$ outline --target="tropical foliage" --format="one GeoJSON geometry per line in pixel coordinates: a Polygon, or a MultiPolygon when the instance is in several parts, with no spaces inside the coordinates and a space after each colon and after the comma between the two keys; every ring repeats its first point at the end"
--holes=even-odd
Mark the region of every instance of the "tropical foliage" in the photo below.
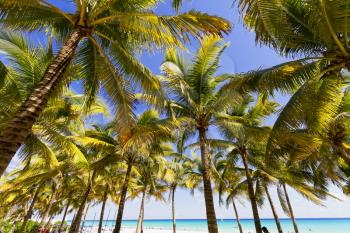
{"type": "Polygon", "coordinates": [[[215,208],[215,195],[219,196],[219,203],[231,208],[240,233],[246,231],[240,221],[240,210],[237,203],[243,199],[250,203],[256,233],[262,233],[260,208],[265,205],[270,207],[278,233],[283,232],[278,205],[291,220],[295,233],[299,232],[292,199],[289,193],[292,189],[314,204],[321,205],[326,198],[335,198],[329,191],[331,184],[339,187],[346,195],[350,195],[350,130],[349,126],[350,112],[349,70],[350,52],[348,31],[350,7],[349,0],[238,0],[245,25],[255,32],[257,42],[274,48],[279,55],[289,57],[290,61],[273,67],[237,74],[220,73],[220,58],[229,44],[221,37],[230,31],[230,23],[222,18],[194,11],[179,14],[182,1],[174,0],[172,4],[178,14],[174,16],[160,16],[152,12],[160,1],[154,0],[69,1],[68,11],[45,0],[0,0],[0,51],[2,55],[0,66],[0,193],[0,230],[7,232],[31,232],[44,227],[60,232],[78,233],[83,227],[90,206],[101,204],[98,232],[102,232],[107,202],[113,202],[118,206],[113,233],[120,233],[126,203],[136,198],[141,200],[136,229],[137,233],[143,232],[147,199],[170,203],[173,233],[177,231],[176,218],[177,190],[182,189],[203,192],[209,233],[219,233],[215,208]],[[159,77],[155,75],[136,58],[139,53],[161,49],[166,50],[159,77]],[[199,48],[190,55],[183,50],[193,37],[199,40],[199,48]],[[279,95],[291,97],[285,107],[272,100],[279,95]],[[29,39],[29,32],[44,38],[40,45],[29,39]],[[14,168],[6,170],[15,153],[18,159],[14,168]],[[272,116],[278,118],[273,125],[266,125],[266,119],[272,116]],[[68,214],[75,214],[68,227],[66,222],[68,214]],[[52,223],[59,216],[63,217],[58,223],[52,223]],[[278,201],[273,198],[273,191],[278,197],[278,201]],[[72,91],[78,86],[81,91],[72,91]]]}
{"type": "Polygon", "coordinates": [[[0,23],[8,30],[34,31],[41,32],[45,31],[58,42],[62,42],[62,47],[56,55],[52,56],[41,75],[42,79],[37,83],[26,98],[15,111],[14,115],[0,134],[0,151],[2,155],[0,165],[0,174],[3,173],[13,156],[29,134],[32,126],[40,116],[50,97],[65,83],[69,83],[65,76],[71,64],[79,64],[85,97],[84,108],[88,109],[102,88],[107,92],[111,103],[115,106],[117,124],[123,125],[133,117],[133,98],[130,90],[137,84],[150,93],[156,94],[159,87],[159,82],[153,74],[135,58],[135,50],[146,49],[151,50],[165,46],[184,47],[183,43],[187,41],[192,37],[200,37],[201,32],[210,35],[221,35],[230,31],[230,24],[222,18],[194,11],[174,16],[158,16],[151,11],[161,1],[127,0],[122,3],[118,0],[108,1],[91,1],[87,0],[63,1],[70,5],[69,10],[63,11],[59,5],[55,5],[46,1],[30,0],[12,0],[0,2],[0,23]]]}

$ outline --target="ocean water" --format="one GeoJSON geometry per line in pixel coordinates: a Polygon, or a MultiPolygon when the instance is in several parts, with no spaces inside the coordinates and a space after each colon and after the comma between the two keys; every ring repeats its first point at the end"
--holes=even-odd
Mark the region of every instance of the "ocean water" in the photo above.
{"type": "MultiPolygon", "coordinates": [[[[350,218],[345,218],[343,219],[297,219],[297,223],[299,228],[300,233],[350,233],[350,218]]],[[[207,232],[207,227],[206,220],[198,219],[193,220],[187,219],[181,219],[176,221],[177,225],[177,230],[181,231],[196,232],[207,232]]],[[[172,225],[172,220],[144,220],[144,229],[158,229],[169,230],[171,233],[172,225]]],[[[235,220],[228,219],[218,220],[219,233],[238,233],[239,231],[235,220]]],[[[242,219],[241,222],[245,233],[254,233],[254,223],[252,219],[242,219]]],[[[276,227],[273,219],[262,219],[262,226],[266,226],[271,233],[277,233],[276,227]]],[[[290,233],[294,232],[292,222],[288,219],[281,219],[281,222],[284,233],[290,233]]],[[[127,228],[136,228],[137,220],[124,220],[122,227],[127,228]]],[[[98,225],[98,220],[86,220],[84,224],[87,228],[98,225]]],[[[114,220],[105,220],[103,226],[109,228],[114,225],[114,220]]]]}

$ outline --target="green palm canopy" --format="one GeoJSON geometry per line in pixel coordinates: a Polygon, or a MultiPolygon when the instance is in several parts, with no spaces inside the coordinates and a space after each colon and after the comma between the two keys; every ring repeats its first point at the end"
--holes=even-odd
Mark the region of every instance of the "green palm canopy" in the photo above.
{"type": "Polygon", "coordinates": [[[138,84],[148,91],[156,93],[159,88],[159,83],[152,73],[135,59],[134,52],[146,48],[150,50],[166,46],[174,46],[183,47],[183,43],[189,41],[190,37],[200,37],[202,33],[206,34],[221,35],[230,31],[230,24],[222,18],[194,11],[174,16],[158,16],[151,10],[161,1],[153,0],[128,0],[94,1],[84,0],[68,1],[71,7],[65,11],[45,0],[9,0],[0,2],[0,22],[3,27],[10,30],[31,31],[47,31],[59,41],[63,42],[60,50],[47,68],[42,79],[14,115],[12,119],[2,131],[0,137],[0,175],[4,172],[11,159],[30,132],[31,127],[40,115],[54,89],[61,85],[64,80],[64,74],[73,60],[80,64],[82,71],[87,107],[91,104],[97,95],[101,86],[106,90],[112,102],[116,107],[117,122],[123,122],[124,125],[128,125],[133,117],[132,110],[133,97],[131,93],[131,85],[138,84]]]}
{"type": "MultiPolygon", "coordinates": [[[[270,158],[285,157],[289,153],[280,148],[287,147],[285,142],[292,140],[283,140],[290,134],[302,129],[313,135],[324,134],[332,120],[336,115],[339,107],[347,84],[347,73],[349,69],[350,49],[349,45],[350,1],[344,0],[240,0],[239,5],[244,16],[244,21],[247,27],[255,31],[258,42],[275,48],[277,52],[290,58],[300,58],[266,69],[254,71],[244,75],[234,77],[227,86],[231,88],[236,87],[242,91],[250,91],[263,92],[274,95],[277,91],[293,95],[279,115],[271,133],[268,144],[267,153],[270,158]]],[[[309,154],[318,148],[309,148],[309,154]]]]}
{"type": "MultiPolygon", "coordinates": [[[[227,76],[225,74],[217,75],[220,57],[227,46],[219,37],[214,36],[210,36],[201,40],[200,47],[190,62],[187,62],[183,56],[172,49],[167,52],[166,56],[161,68],[164,74],[160,77],[164,91],[167,95],[165,100],[169,116],[179,119],[185,129],[189,132],[198,133],[200,138],[201,156],[203,171],[204,195],[205,199],[208,223],[208,229],[210,233],[217,233],[218,231],[213,200],[213,194],[211,184],[210,164],[207,143],[207,132],[210,126],[217,124],[217,121],[224,120],[219,115],[231,106],[239,103],[241,99],[240,95],[233,91],[222,90],[221,88],[227,76]]],[[[145,99],[159,105],[159,101],[154,101],[154,98],[148,98],[145,95],[145,99]]]]}

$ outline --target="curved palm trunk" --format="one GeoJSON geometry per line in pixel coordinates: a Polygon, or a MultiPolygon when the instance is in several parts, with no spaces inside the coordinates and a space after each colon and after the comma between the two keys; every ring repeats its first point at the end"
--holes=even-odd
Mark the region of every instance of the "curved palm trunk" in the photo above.
{"type": "Polygon", "coordinates": [[[33,211],[34,206],[37,200],[38,195],[40,190],[40,186],[38,187],[37,188],[33,198],[28,210],[24,218],[23,223],[20,229],[20,232],[24,232],[26,226],[29,219],[31,218],[33,211]]]}
{"type": "Polygon", "coordinates": [[[105,208],[107,200],[108,194],[108,186],[107,184],[104,192],[102,206],[100,216],[98,231],[98,233],[101,233],[102,231],[103,220],[104,216],[105,208]]]}
{"type": "Polygon", "coordinates": [[[141,202],[141,206],[139,215],[137,224],[136,233],[142,233],[143,231],[143,225],[144,211],[144,207],[146,192],[146,187],[145,190],[143,192],[141,202]]]}
{"type": "Polygon", "coordinates": [[[58,53],[46,70],[42,79],[23,104],[17,111],[12,120],[8,123],[6,128],[0,133],[0,175],[2,175],[18,149],[30,132],[33,125],[39,117],[47,103],[52,92],[62,79],[63,75],[72,59],[75,51],[83,35],[83,30],[77,29],[71,33],[58,53]]]}
{"type": "Polygon", "coordinates": [[[258,233],[262,233],[261,224],[259,215],[258,208],[254,191],[253,181],[252,181],[250,172],[248,164],[248,155],[246,149],[243,148],[241,152],[241,154],[244,166],[247,179],[248,186],[248,190],[249,198],[251,202],[252,209],[256,231],[258,233]]]}
{"type": "Polygon", "coordinates": [[[58,233],[61,233],[63,227],[64,221],[65,223],[66,215],[67,215],[70,204],[70,201],[72,200],[69,199],[65,208],[63,217],[60,224],[58,231],[58,233]]]}
{"type": "Polygon", "coordinates": [[[115,227],[113,231],[113,233],[120,233],[122,223],[123,213],[125,205],[128,188],[129,182],[131,176],[132,164],[129,164],[127,168],[125,179],[123,185],[120,199],[119,203],[118,212],[116,220],[115,227]]]}
{"type": "Polygon", "coordinates": [[[239,216],[237,208],[233,197],[232,199],[232,203],[235,214],[236,219],[237,223],[240,233],[243,233],[243,230],[242,225],[241,225],[239,216]]]}
{"type": "Polygon", "coordinates": [[[201,157],[203,169],[203,173],[204,195],[206,208],[206,212],[208,228],[208,232],[211,233],[218,233],[217,221],[216,216],[213,199],[213,194],[211,185],[210,170],[210,165],[207,145],[206,142],[206,129],[204,128],[198,128],[199,134],[201,157]]]}
{"type": "Polygon", "coordinates": [[[283,232],[279,218],[277,212],[273,203],[273,201],[270,195],[268,188],[266,184],[264,184],[264,186],[265,192],[268,198],[269,203],[273,214],[277,229],[279,233],[283,233],[283,232]]]}
{"type": "Polygon", "coordinates": [[[291,205],[288,193],[286,187],[286,186],[284,183],[282,184],[288,207],[290,215],[292,220],[295,233],[299,233],[298,227],[296,221],[295,216],[294,218],[294,213],[291,205]]]}
{"type": "Polygon", "coordinates": [[[175,209],[175,197],[176,185],[173,185],[171,193],[172,209],[172,215],[173,229],[173,233],[176,233],[176,224],[175,209]]]}
{"type": "Polygon", "coordinates": [[[85,206],[92,187],[93,179],[94,181],[95,172],[93,172],[91,180],[89,182],[85,192],[82,198],[82,201],[80,205],[76,214],[75,218],[74,218],[69,230],[69,233],[77,233],[79,230],[81,220],[84,213],[85,206]]]}

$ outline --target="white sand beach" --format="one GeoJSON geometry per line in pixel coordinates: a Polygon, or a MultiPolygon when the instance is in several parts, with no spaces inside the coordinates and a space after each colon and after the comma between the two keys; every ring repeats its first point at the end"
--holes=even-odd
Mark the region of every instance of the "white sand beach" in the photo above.
{"type": "MultiPolygon", "coordinates": [[[[172,229],[151,228],[145,228],[144,231],[144,233],[171,233],[172,229]]],[[[136,229],[134,228],[122,228],[121,231],[123,233],[135,233],[136,229]]],[[[84,232],[85,233],[97,233],[98,231],[98,227],[92,227],[94,228],[85,229],[84,232]]],[[[177,230],[177,233],[187,233],[194,232],[198,233],[207,232],[198,230],[197,231],[189,230],[188,231],[184,230],[177,230]]],[[[104,233],[112,233],[113,229],[112,227],[104,227],[102,231],[104,233]]]]}

